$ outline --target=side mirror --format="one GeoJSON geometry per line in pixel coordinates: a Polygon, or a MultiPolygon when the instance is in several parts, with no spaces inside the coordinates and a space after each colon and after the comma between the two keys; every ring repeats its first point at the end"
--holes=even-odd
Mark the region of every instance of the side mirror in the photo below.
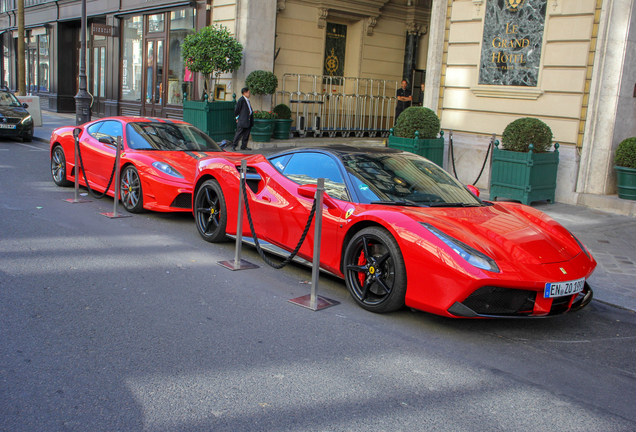
{"type": "Polygon", "coordinates": [[[28,107],[29,109],[29,105],[25,103],[22,104],[23,108],[27,109],[28,107]]]}
{"type": "Polygon", "coordinates": [[[472,185],[467,185],[466,187],[471,193],[477,197],[481,196],[480,195],[480,193],[479,189],[472,185]]]}
{"type": "Polygon", "coordinates": [[[106,136],[103,136],[99,138],[99,142],[102,143],[110,145],[115,145],[115,144],[114,140],[110,137],[106,136]]]}
{"type": "Polygon", "coordinates": [[[73,131],[73,135],[75,139],[77,139],[81,133],[82,129],[78,128],[75,128],[73,131]]]}

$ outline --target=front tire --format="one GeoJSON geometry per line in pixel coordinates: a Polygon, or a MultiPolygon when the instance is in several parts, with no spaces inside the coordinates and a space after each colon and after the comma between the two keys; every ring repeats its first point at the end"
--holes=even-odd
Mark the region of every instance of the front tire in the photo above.
{"type": "Polygon", "coordinates": [[[67,170],[65,156],[63,148],[59,145],[54,147],[51,157],[51,172],[54,183],[58,186],[63,187],[67,187],[72,185],[73,183],[68,180],[66,176],[67,170]]]}
{"type": "Polygon", "coordinates": [[[222,189],[217,180],[207,180],[200,188],[197,192],[194,205],[195,213],[195,222],[199,233],[204,240],[214,243],[223,241],[227,239],[226,234],[227,218],[226,203],[222,189]]]}
{"type": "Polygon", "coordinates": [[[359,306],[371,312],[382,313],[396,311],[404,306],[407,280],[404,260],[397,242],[391,234],[385,229],[377,227],[369,227],[358,232],[349,242],[345,251],[344,270],[346,284],[353,298],[359,306]]]}
{"type": "Polygon", "coordinates": [[[122,172],[121,187],[120,186],[121,201],[124,208],[131,213],[140,213],[144,211],[143,206],[143,193],[140,178],[137,169],[131,165],[127,165],[122,172]]]}

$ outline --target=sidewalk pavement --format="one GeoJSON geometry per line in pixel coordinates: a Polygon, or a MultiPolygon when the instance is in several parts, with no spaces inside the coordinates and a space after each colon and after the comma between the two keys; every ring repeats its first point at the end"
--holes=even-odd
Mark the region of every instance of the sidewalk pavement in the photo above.
{"type": "MultiPolygon", "coordinates": [[[[636,217],[611,212],[613,200],[624,201],[616,197],[605,197],[604,202],[606,211],[583,206],[579,206],[560,203],[550,204],[543,202],[536,202],[531,205],[544,212],[573,232],[587,247],[598,262],[598,266],[589,280],[590,285],[594,291],[594,298],[598,301],[628,310],[636,312],[636,217]]],[[[384,146],[384,140],[380,138],[355,138],[299,138],[268,143],[250,143],[250,147],[254,146],[252,152],[267,154],[290,147],[325,145],[337,143],[346,143],[367,146],[384,146]]],[[[35,128],[33,140],[48,143],[52,132],[57,127],[75,124],[75,114],[62,114],[42,111],[43,126],[35,128]]],[[[488,199],[488,193],[482,190],[482,198],[488,199]]],[[[617,208],[623,203],[616,202],[617,208]]]]}

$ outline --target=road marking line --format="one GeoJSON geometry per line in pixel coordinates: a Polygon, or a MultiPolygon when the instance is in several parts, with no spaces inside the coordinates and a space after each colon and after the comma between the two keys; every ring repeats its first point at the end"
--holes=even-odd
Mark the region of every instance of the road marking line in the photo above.
{"type": "Polygon", "coordinates": [[[34,149],[38,151],[46,151],[46,149],[45,148],[41,148],[26,144],[20,143],[17,144],[34,149]]]}

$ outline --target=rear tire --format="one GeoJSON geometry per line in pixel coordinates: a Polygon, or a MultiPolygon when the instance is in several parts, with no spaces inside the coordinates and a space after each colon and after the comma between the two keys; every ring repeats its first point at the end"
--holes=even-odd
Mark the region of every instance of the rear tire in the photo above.
{"type": "Polygon", "coordinates": [[[74,184],[67,179],[67,169],[64,151],[60,145],[56,145],[53,150],[51,157],[51,172],[54,183],[58,186],[63,187],[68,187],[74,184]]]}
{"type": "Polygon", "coordinates": [[[194,204],[194,209],[195,221],[197,229],[202,238],[207,241],[213,243],[225,241],[227,239],[226,232],[227,219],[226,204],[222,188],[216,180],[207,180],[200,188],[197,192],[194,204]]]}

